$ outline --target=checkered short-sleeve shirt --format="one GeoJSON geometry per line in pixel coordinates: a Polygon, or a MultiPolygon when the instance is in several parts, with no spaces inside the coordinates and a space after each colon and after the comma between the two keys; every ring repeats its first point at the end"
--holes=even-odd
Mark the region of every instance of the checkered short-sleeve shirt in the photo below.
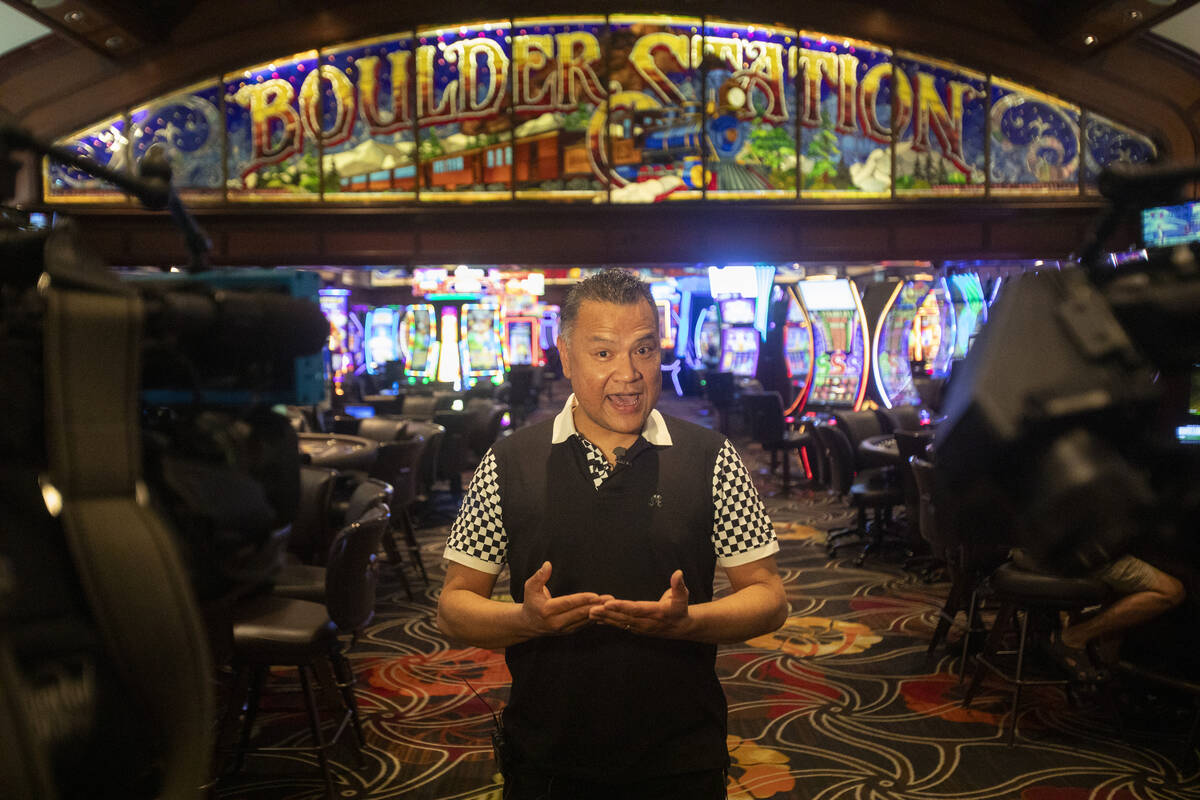
{"type": "MultiPolygon", "coordinates": [[[[773,527],[747,469],[733,445],[726,439],[715,461],[712,479],[714,512],[713,517],[712,540],[718,564],[723,567],[732,567],[751,562],[778,552],[779,546],[773,527]]],[[[495,457],[489,449],[476,469],[457,517],[452,525],[444,555],[446,559],[492,574],[499,573],[507,561],[508,537],[503,525],[502,501],[495,457]]],[[[600,449],[577,433],[572,433],[584,445],[590,475],[597,489],[613,472],[600,449]]]]}

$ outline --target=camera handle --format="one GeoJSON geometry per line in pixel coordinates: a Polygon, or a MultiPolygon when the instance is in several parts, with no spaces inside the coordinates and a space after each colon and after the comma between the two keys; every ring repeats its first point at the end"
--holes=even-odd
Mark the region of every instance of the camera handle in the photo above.
{"type": "Polygon", "coordinates": [[[138,405],[143,304],[135,294],[115,295],[53,286],[46,287],[45,374],[48,472],[41,481],[48,508],[60,517],[74,565],[109,656],[127,690],[138,698],[161,745],[162,800],[182,800],[200,797],[200,787],[207,782],[215,703],[211,682],[211,656],[188,571],[173,535],[151,506],[142,475],[138,405]]]}

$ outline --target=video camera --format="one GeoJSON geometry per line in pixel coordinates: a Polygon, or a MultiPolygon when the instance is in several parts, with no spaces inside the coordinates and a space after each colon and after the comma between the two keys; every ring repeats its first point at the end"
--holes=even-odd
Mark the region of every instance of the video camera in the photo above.
{"type": "Polygon", "coordinates": [[[1023,547],[1039,562],[1067,575],[1086,574],[1132,548],[1149,547],[1194,564],[1200,505],[1200,449],[1176,435],[1185,420],[1200,353],[1200,244],[1148,250],[1143,258],[1119,264],[1105,254],[1104,243],[1131,212],[1177,200],[1186,185],[1200,178],[1200,166],[1186,168],[1112,169],[1101,175],[1100,190],[1112,203],[1081,249],[1078,266],[1026,273],[1006,286],[989,314],[989,321],[948,387],[934,444],[949,523],[971,532],[982,542],[1023,547]]]}
{"type": "Polygon", "coordinates": [[[299,498],[299,456],[294,429],[272,405],[314,405],[324,397],[322,350],[329,328],[318,306],[319,277],[305,272],[207,270],[208,239],[170,186],[169,168],[154,147],[143,160],[140,178],[115,172],[14,129],[0,127],[0,206],[11,198],[11,150],[27,150],[66,162],[133,193],[149,210],[168,210],[193,256],[187,272],[119,276],[90,254],[68,223],[46,230],[0,230],[0,453],[0,709],[0,741],[0,796],[7,798],[199,797],[210,776],[214,709],[211,648],[220,641],[221,609],[231,599],[270,582],[299,498]]]}

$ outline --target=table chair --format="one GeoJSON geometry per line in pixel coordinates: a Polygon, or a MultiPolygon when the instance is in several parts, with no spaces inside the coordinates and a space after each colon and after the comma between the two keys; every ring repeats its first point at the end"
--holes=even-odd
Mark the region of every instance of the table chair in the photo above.
{"type": "Polygon", "coordinates": [[[782,396],[777,391],[742,394],[743,406],[749,419],[752,438],[764,450],[771,454],[770,470],[773,475],[782,459],[782,479],[781,492],[785,495],[789,493],[791,480],[791,460],[790,455],[793,451],[802,459],[805,449],[814,446],[815,440],[811,433],[791,427],[784,418],[782,396]]]}
{"type": "Polygon", "coordinates": [[[387,508],[373,505],[362,517],[339,530],[326,557],[323,603],[271,593],[248,598],[235,609],[233,624],[233,664],[237,678],[223,727],[231,726],[245,701],[245,713],[235,753],[235,768],[240,768],[250,747],[250,737],[271,666],[292,666],[297,670],[314,745],[310,746],[257,747],[260,752],[314,752],[319,764],[328,800],[337,798],[327,754],[340,740],[348,726],[355,734],[359,753],[365,744],[354,691],[355,678],[340,636],[349,634],[351,646],[374,614],[376,579],[376,551],[388,522],[387,508]],[[321,662],[332,668],[342,706],[341,718],[331,736],[327,739],[312,681],[321,662]]]}
{"type": "Polygon", "coordinates": [[[904,501],[902,489],[888,473],[877,470],[856,470],[854,451],[850,441],[838,425],[816,425],[814,431],[822,448],[830,477],[829,485],[832,491],[847,498],[857,511],[857,521],[854,527],[829,531],[827,541],[827,551],[833,557],[842,546],[861,545],[862,549],[855,559],[856,566],[861,566],[870,553],[885,546],[902,545],[907,549],[907,543],[886,536],[892,524],[892,508],[904,501]]]}
{"type": "Polygon", "coordinates": [[[393,534],[397,527],[401,530],[416,572],[427,586],[429,582],[415,533],[415,526],[410,509],[417,498],[417,482],[421,461],[428,442],[420,436],[415,435],[407,439],[388,443],[380,446],[381,454],[369,477],[388,483],[392,490],[389,506],[391,513],[391,522],[384,534],[383,543],[389,558],[401,575],[407,591],[408,581],[403,576],[403,559],[393,534]]]}

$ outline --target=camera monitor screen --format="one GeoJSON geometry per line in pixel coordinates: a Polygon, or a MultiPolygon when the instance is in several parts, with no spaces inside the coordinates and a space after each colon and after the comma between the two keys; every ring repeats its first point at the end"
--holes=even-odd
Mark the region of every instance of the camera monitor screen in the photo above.
{"type": "Polygon", "coordinates": [[[1170,247],[1200,241],[1200,202],[1191,202],[1185,204],[1150,208],[1142,210],[1142,244],[1146,247],[1170,247]]]}

